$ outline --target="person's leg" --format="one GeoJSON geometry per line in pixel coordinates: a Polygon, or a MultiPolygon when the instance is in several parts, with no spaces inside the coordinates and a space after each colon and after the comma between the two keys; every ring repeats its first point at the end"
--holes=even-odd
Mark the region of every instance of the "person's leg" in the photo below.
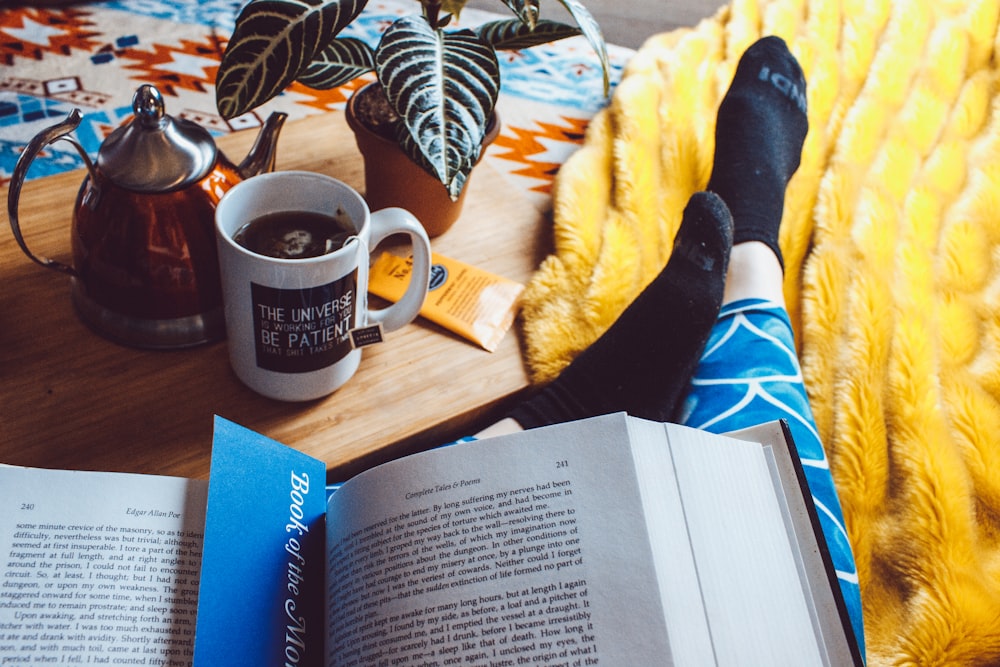
{"type": "MultiPolygon", "coordinates": [[[[802,70],[781,39],[769,36],[752,45],[741,58],[733,81],[719,108],[713,171],[708,186],[710,192],[696,193],[687,205],[668,266],[626,310],[605,334],[576,358],[553,382],[516,408],[509,416],[520,426],[530,428],[624,409],[636,416],[665,421],[675,419],[681,401],[719,307],[732,243],[761,245],[777,256],[780,279],[781,261],[778,234],[786,184],[798,166],[808,124],[805,109],[805,83],[802,70]]],[[[515,427],[507,421],[502,428],[515,427]]]]}
{"type": "Polygon", "coordinates": [[[731,90],[720,109],[715,166],[709,187],[715,187],[730,207],[734,221],[736,241],[732,249],[723,305],[684,403],[680,422],[696,428],[723,434],[777,419],[788,420],[856,635],[863,648],[863,622],[858,577],[833,479],[813,418],[798,359],[791,324],[784,304],[782,263],[777,241],[786,185],[796,168],[807,128],[805,110],[799,103],[805,93],[805,82],[795,60],[779,40],[770,40],[753,46],[741,62],[731,90]]]}

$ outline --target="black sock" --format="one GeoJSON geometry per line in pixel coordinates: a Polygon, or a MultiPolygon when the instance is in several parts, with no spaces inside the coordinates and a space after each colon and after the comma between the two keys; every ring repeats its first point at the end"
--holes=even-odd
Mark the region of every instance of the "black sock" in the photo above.
{"type": "Polygon", "coordinates": [[[707,189],[718,194],[728,206],[734,221],[734,243],[761,241],[773,249],[780,262],[782,258],[778,242],[778,232],[782,216],[786,186],[799,165],[802,147],[808,128],[806,109],[806,84],[802,69],[779,37],[765,37],[754,44],[742,56],[732,83],[718,111],[714,165],[707,189]]]}
{"type": "Polygon", "coordinates": [[[658,421],[669,421],[678,413],[712,327],[720,310],[732,241],[732,219],[723,201],[713,193],[701,192],[694,195],[688,203],[668,264],[603,335],[566,367],[555,380],[531,398],[516,407],[510,415],[523,427],[530,428],[619,411],[658,421]]]}

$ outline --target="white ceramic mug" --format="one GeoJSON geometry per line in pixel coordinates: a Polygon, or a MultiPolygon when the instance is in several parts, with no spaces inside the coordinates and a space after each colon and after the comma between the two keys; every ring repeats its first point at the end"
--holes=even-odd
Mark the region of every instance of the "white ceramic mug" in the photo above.
{"type": "Polygon", "coordinates": [[[361,362],[361,349],[352,343],[351,331],[380,324],[384,331],[396,330],[416,318],[428,290],[431,251],[428,237],[417,219],[402,208],[389,208],[372,213],[359,193],[345,183],[321,174],[299,171],[285,171],[259,175],[241,182],[228,191],[217,206],[215,217],[230,362],[238,378],[255,391],[271,398],[290,401],[312,400],[334,392],[352,377],[361,362]],[[236,243],[233,235],[248,222],[270,213],[304,211],[334,216],[340,209],[353,223],[355,234],[338,251],[301,259],[280,259],[258,254],[236,243]],[[403,298],[386,308],[369,310],[367,295],[369,254],[384,238],[397,233],[407,234],[412,242],[413,268],[411,281],[403,298]]]}

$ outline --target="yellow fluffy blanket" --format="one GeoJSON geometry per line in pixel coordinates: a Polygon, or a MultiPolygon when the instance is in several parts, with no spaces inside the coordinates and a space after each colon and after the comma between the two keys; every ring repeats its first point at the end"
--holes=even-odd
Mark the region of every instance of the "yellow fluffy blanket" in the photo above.
{"type": "Polygon", "coordinates": [[[664,264],[686,199],[706,184],[711,166],[715,112],[743,50],[760,36],[775,33],[786,40],[807,74],[810,128],[801,167],[788,188],[781,240],[786,262],[786,297],[796,328],[806,382],[842,502],[859,569],[870,665],[1000,664],[1000,87],[999,0],[735,0],[696,27],[652,37],[632,60],[610,106],[593,120],[584,145],[558,174],[554,205],[554,253],[543,262],[525,294],[523,317],[529,364],[536,382],[547,381],[605,329],[664,264]]]}

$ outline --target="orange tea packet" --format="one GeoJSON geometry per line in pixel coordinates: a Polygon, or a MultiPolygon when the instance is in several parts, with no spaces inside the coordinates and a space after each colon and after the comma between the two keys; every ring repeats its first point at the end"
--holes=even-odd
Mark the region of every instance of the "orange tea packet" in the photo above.
{"type": "MultiPolygon", "coordinates": [[[[494,351],[511,325],[516,315],[519,297],[524,288],[522,284],[457,260],[432,253],[431,279],[427,296],[420,311],[420,315],[478,344],[490,352],[494,351]]],[[[402,257],[384,251],[371,266],[369,280],[369,292],[393,302],[401,298],[408,283],[412,262],[412,257],[402,257]]]]}

